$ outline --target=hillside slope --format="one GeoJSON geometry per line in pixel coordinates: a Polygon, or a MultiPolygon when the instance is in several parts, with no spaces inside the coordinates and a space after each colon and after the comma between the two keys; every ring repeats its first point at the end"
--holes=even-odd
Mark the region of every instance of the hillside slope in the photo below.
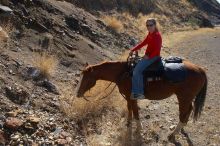
{"type": "Polygon", "coordinates": [[[220,24],[220,4],[215,0],[190,0],[193,1],[196,6],[202,11],[208,14],[209,17],[211,21],[215,24],[220,24]]]}
{"type": "Polygon", "coordinates": [[[120,20],[123,20],[125,27],[127,32],[131,33],[131,35],[136,36],[145,33],[144,26],[144,21],[150,17],[154,17],[158,20],[161,25],[161,30],[164,32],[170,32],[178,30],[183,30],[195,28],[200,27],[212,27],[219,19],[219,15],[218,11],[220,7],[215,0],[211,1],[202,2],[198,1],[176,0],[163,0],[165,1],[157,0],[146,0],[148,1],[138,0],[133,1],[125,0],[112,0],[114,1],[92,0],[93,1],[87,0],[78,1],[74,0],[67,0],[97,16],[102,18],[106,16],[111,16],[115,17],[120,20]],[[136,33],[132,33],[132,29],[136,31],[136,33]]]}

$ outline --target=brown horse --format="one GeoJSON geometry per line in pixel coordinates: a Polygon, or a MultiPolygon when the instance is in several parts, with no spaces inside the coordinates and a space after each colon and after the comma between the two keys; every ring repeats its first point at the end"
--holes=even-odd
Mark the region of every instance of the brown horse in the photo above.
{"type": "MultiPolygon", "coordinates": [[[[187,78],[183,82],[177,83],[171,83],[165,80],[153,81],[148,83],[145,89],[145,97],[150,100],[161,100],[169,97],[173,94],[176,94],[179,104],[179,118],[180,122],[178,124],[176,128],[173,132],[169,137],[170,139],[174,139],[176,134],[187,124],[190,115],[192,110],[194,111],[193,117],[194,121],[198,119],[202,111],[204,104],[206,96],[207,84],[207,79],[206,75],[205,70],[198,66],[187,61],[183,61],[184,64],[187,70],[187,78]]],[[[77,97],[81,97],[87,91],[95,85],[97,80],[104,80],[114,82],[118,87],[121,94],[125,97],[127,101],[128,115],[128,123],[132,119],[132,115],[138,122],[139,118],[137,100],[130,100],[131,90],[131,76],[124,76],[127,71],[127,61],[118,61],[116,62],[103,62],[103,63],[91,66],[87,66],[85,70],[82,73],[82,77],[77,90],[77,97]]]]}

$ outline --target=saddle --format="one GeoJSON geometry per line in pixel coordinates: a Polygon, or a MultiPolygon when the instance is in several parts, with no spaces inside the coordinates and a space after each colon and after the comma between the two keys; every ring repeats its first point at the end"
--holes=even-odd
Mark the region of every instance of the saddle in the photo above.
{"type": "MultiPolygon", "coordinates": [[[[151,81],[162,80],[166,80],[170,82],[175,83],[181,82],[185,80],[187,75],[187,71],[183,63],[183,59],[179,57],[171,56],[167,58],[160,58],[144,70],[144,73],[143,71],[145,81],[151,81]]],[[[142,58],[136,54],[137,55],[133,56],[129,59],[128,60],[128,66],[131,77],[133,72],[133,71],[136,65],[142,58]]]]}

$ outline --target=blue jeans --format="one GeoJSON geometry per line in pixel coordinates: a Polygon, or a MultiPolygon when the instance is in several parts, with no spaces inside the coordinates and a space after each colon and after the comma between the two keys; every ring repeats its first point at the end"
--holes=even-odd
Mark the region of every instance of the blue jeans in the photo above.
{"type": "Polygon", "coordinates": [[[151,59],[143,59],[139,62],[138,63],[135,68],[133,72],[132,83],[132,94],[144,94],[144,79],[143,72],[146,68],[152,64],[158,59],[159,59],[159,57],[155,57],[151,59]]]}

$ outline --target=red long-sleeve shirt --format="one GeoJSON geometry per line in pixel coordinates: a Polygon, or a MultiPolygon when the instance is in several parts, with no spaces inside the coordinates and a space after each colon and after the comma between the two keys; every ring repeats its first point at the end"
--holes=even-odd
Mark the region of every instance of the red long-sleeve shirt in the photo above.
{"type": "Polygon", "coordinates": [[[149,59],[153,58],[157,56],[160,56],[160,53],[162,45],[162,39],[160,33],[157,31],[156,31],[152,33],[148,33],[147,37],[143,40],[145,41],[143,41],[132,49],[130,50],[135,51],[136,51],[140,49],[146,45],[148,45],[146,50],[145,53],[147,56],[148,54],[149,59]]]}

